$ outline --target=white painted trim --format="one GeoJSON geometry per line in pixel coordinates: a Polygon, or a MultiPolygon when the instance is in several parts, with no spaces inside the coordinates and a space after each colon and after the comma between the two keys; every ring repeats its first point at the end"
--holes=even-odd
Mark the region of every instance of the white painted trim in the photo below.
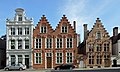
{"type": "Polygon", "coordinates": [[[49,53],[50,54],[51,53],[51,55],[52,56],[48,55],[52,58],[51,62],[52,60],[52,66],[51,66],[53,70],[53,53],[51,52],[47,52],[45,54],[45,69],[47,69],[47,53],[49,53]]]}
{"type": "Polygon", "coordinates": [[[47,47],[47,42],[46,44],[47,40],[46,42],[47,38],[45,38],[45,50],[47,47]]]}
{"type": "Polygon", "coordinates": [[[62,50],[64,46],[63,42],[64,42],[62,37],[62,50]]]}
{"type": "Polygon", "coordinates": [[[73,46],[74,42],[73,44],[74,39],[72,37],[72,49],[74,45],[73,46]]]}
{"type": "Polygon", "coordinates": [[[55,48],[57,49],[57,36],[55,39],[55,46],[56,44],[55,48]]]}

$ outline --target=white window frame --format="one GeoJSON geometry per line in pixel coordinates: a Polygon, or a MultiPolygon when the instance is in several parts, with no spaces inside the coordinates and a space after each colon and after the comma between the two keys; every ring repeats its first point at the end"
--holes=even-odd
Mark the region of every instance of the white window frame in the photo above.
{"type": "Polygon", "coordinates": [[[63,58],[63,53],[61,52],[58,52],[56,52],[56,64],[62,64],[63,64],[63,58]],[[59,53],[59,54],[62,53],[62,55],[62,56],[59,56],[58,55],[57,57],[57,53],[59,53]],[[62,57],[62,62],[60,63],[60,61],[61,57],[62,57]],[[59,59],[59,63],[57,61],[57,59],[59,59]],[[58,56],[59,58],[57,58],[58,56]]]}
{"type": "Polygon", "coordinates": [[[38,63],[36,63],[36,55],[37,53],[34,53],[34,63],[37,64],[42,64],[42,52],[41,54],[40,52],[41,56],[40,57],[38,52],[38,58],[39,56],[41,59],[41,63],[39,63],[39,58],[38,59],[38,63]]]}
{"type": "Polygon", "coordinates": [[[22,35],[22,27],[18,27],[18,35],[22,35]]]}
{"type": "Polygon", "coordinates": [[[28,39],[25,39],[25,44],[25,49],[29,49],[30,48],[30,40],[28,39]],[[28,44],[29,48],[26,48],[26,44],[27,46],[28,44]],[[29,41],[27,42],[26,43],[27,40],[29,41]]]}
{"type": "Polygon", "coordinates": [[[97,31],[96,34],[96,39],[101,39],[102,37],[102,33],[99,31],[97,31]],[[98,35],[98,33],[99,33],[99,34],[98,35]],[[99,38],[99,36],[100,36],[100,37],[99,38]]]}
{"type": "MultiPolygon", "coordinates": [[[[70,38],[66,38],[66,48],[71,48],[70,45],[70,38]],[[69,47],[67,47],[67,39],[69,39],[69,47]]],[[[72,41],[72,49],[73,47],[73,37],[71,43],[72,41]]]]}
{"type": "Polygon", "coordinates": [[[20,39],[18,39],[18,49],[23,49],[22,48],[23,46],[23,41],[24,40],[20,39]],[[21,48],[19,48],[19,44],[20,44],[22,45],[21,48]],[[22,42],[20,43],[19,42],[19,40],[22,42]]]}
{"type": "Polygon", "coordinates": [[[61,26],[61,33],[68,33],[68,26],[64,26],[65,25],[61,26]],[[65,32],[66,30],[65,30],[65,27],[67,27],[67,32],[65,32]],[[64,27],[62,30],[62,27],[64,27]],[[64,30],[63,30],[64,29],[64,30]],[[63,32],[62,32],[63,31],[63,32]]]}
{"type": "Polygon", "coordinates": [[[11,35],[15,35],[15,28],[12,27],[11,30],[11,35]]]}
{"type": "Polygon", "coordinates": [[[30,31],[30,28],[29,27],[25,27],[25,35],[29,35],[30,31]]]}
{"type": "Polygon", "coordinates": [[[35,44],[34,48],[37,49],[42,49],[42,38],[35,38],[34,41],[34,46],[35,44]],[[38,48],[36,48],[36,39],[38,39],[38,48]],[[39,48],[39,39],[41,39],[41,48],[39,48]]]}
{"type": "Polygon", "coordinates": [[[17,55],[18,57],[18,64],[19,62],[20,60],[23,64],[23,56],[21,55],[17,55]],[[19,58],[19,56],[20,56],[20,57],[19,58]]]}
{"type": "MultiPolygon", "coordinates": [[[[10,48],[13,49],[11,47],[12,46],[12,42],[11,41],[14,40],[14,45],[13,43],[14,47],[15,47],[15,39],[14,39],[10,40],[10,42],[11,44],[9,45],[11,45],[10,48]]],[[[15,48],[14,48],[14,49],[15,49],[15,48]]]]}
{"type": "Polygon", "coordinates": [[[66,63],[73,63],[73,53],[71,52],[66,52],[66,63]],[[69,57],[69,62],[67,62],[67,57],[69,57]],[[70,57],[72,57],[72,62],[70,62],[70,57]],[[69,56],[67,56],[67,53],[69,53],[69,56]],[[72,56],[70,56],[70,53],[72,53],[72,56]]]}
{"type": "Polygon", "coordinates": [[[41,26],[40,29],[40,33],[45,33],[47,33],[47,26],[43,26],[41,26]],[[43,27],[43,32],[41,32],[42,28],[43,27]],[[45,27],[46,27],[46,32],[45,31],[45,27]]]}
{"type": "Polygon", "coordinates": [[[56,38],[56,45],[56,49],[60,49],[63,48],[63,38],[59,38],[56,38]],[[60,47],[60,40],[61,39],[62,39],[62,47],[60,47]],[[59,42],[59,47],[57,47],[57,41],[58,43],[59,42]],[[59,39],[59,41],[58,41],[57,40],[58,39],[59,39]]]}
{"type": "Polygon", "coordinates": [[[45,48],[47,49],[49,49],[53,48],[53,38],[49,38],[45,38],[45,48]],[[48,42],[49,40],[48,44],[49,42],[48,47],[48,48],[47,47],[47,39],[49,39],[48,42]],[[51,43],[51,48],[50,47],[50,39],[52,40],[51,43]]]}

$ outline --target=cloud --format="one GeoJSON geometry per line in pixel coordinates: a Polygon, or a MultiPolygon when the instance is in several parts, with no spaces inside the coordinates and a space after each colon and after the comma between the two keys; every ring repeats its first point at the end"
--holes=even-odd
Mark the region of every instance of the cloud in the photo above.
{"type": "Polygon", "coordinates": [[[97,2],[91,3],[91,0],[66,0],[66,3],[65,1],[63,6],[62,4],[59,9],[60,9],[59,13],[61,13],[67,15],[68,19],[69,19],[70,23],[73,23],[74,19],[77,23],[77,26],[76,24],[77,29],[77,33],[80,33],[81,35],[81,40],[83,40],[83,24],[87,24],[85,23],[89,24],[88,27],[88,29],[92,29],[90,28],[93,27],[93,23],[94,23],[96,18],[103,14],[103,11],[111,1],[104,1],[104,0],[100,2],[99,2],[95,5],[93,4],[97,2]]]}

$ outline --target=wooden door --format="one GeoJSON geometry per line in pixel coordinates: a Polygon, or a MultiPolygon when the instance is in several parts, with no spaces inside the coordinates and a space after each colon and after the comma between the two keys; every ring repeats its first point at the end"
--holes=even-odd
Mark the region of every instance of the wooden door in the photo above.
{"type": "Polygon", "coordinates": [[[47,68],[51,68],[52,66],[52,58],[51,57],[47,57],[47,68]]]}

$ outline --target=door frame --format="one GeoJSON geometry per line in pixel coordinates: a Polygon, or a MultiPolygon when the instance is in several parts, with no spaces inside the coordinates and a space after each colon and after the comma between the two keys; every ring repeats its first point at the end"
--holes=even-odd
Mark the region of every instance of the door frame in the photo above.
{"type": "Polygon", "coordinates": [[[52,65],[51,63],[52,66],[51,67],[53,70],[53,53],[51,52],[47,52],[45,54],[45,69],[47,69],[47,57],[51,57],[52,61],[51,59],[52,65]],[[51,56],[47,56],[47,54],[48,53],[48,54],[51,53],[51,56]]]}

